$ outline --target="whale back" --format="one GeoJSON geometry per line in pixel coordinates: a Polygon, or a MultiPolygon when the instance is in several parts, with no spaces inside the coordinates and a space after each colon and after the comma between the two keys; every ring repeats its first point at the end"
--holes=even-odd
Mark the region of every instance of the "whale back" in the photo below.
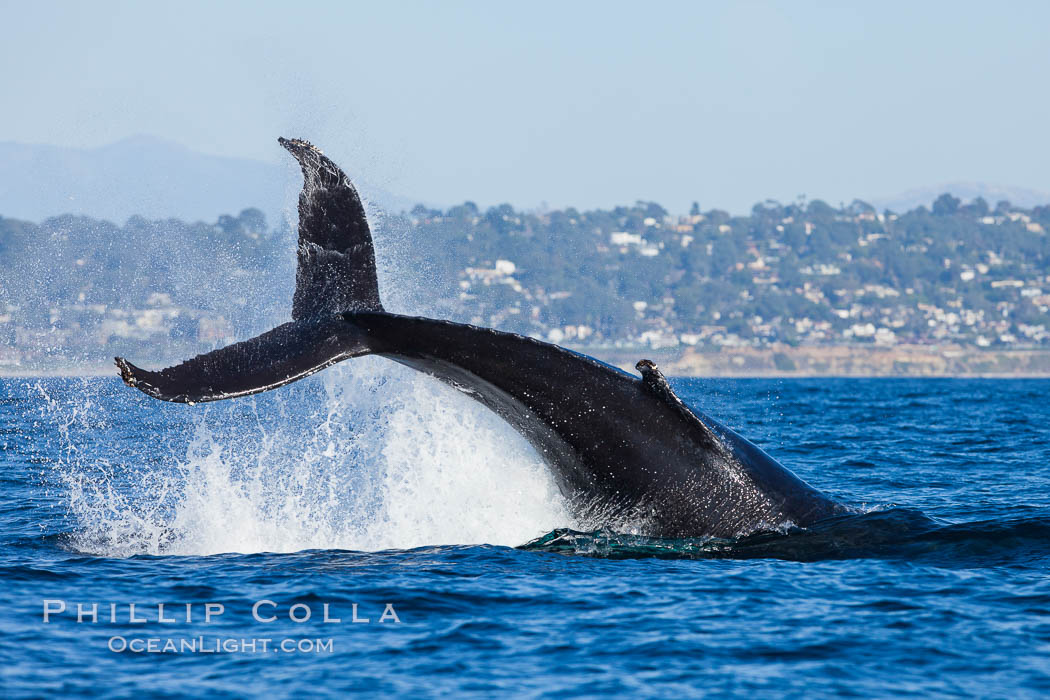
{"type": "Polygon", "coordinates": [[[577,504],[577,511],[599,511],[601,522],[611,520],[661,536],[717,535],[733,536],[759,529],[777,529],[793,525],[805,525],[841,511],[838,504],[810,486],[754,444],[709,417],[686,406],[659,375],[660,387],[654,391],[652,375],[643,380],[584,355],[521,335],[433,319],[364,312],[344,316],[368,338],[373,352],[441,379],[497,413],[527,439],[550,467],[564,494],[573,502],[585,494],[589,502],[577,504]]]}

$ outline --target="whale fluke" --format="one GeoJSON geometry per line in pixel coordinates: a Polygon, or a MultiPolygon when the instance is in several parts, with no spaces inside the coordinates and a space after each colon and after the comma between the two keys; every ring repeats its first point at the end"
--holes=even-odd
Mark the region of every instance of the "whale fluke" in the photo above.
{"type": "Polygon", "coordinates": [[[365,336],[354,326],[337,316],[328,319],[296,321],[284,324],[256,337],[196,357],[180,364],[156,372],[144,370],[119,357],[114,358],[124,382],[155,398],[180,403],[193,403],[214,401],[259,393],[296,381],[342,360],[373,352],[365,336]]]}
{"type": "Polygon", "coordinates": [[[186,403],[214,401],[262,392],[308,376],[336,362],[371,352],[359,330],[343,321],[341,314],[365,311],[384,311],[379,296],[373,243],[361,199],[347,176],[318,149],[305,140],[278,138],[279,143],[295,157],[303,170],[304,183],[299,200],[299,229],[298,262],[291,323],[287,323],[257,337],[197,357],[161,371],[146,371],[119,357],[115,359],[124,382],[157,399],[186,403]]]}
{"type": "Polygon", "coordinates": [[[304,183],[298,202],[299,223],[298,264],[292,314],[294,320],[330,316],[342,312],[383,310],[379,294],[373,243],[363,204],[354,186],[343,171],[314,146],[305,140],[278,138],[279,143],[295,157],[302,168],[304,183]]]}

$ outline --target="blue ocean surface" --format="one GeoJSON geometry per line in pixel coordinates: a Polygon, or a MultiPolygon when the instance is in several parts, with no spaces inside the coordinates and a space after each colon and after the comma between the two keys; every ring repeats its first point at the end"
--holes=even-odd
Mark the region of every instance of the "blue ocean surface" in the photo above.
{"type": "Polygon", "coordinates": [[[713,694],[784,697],[921,695],[926,696],[1038,697],[1050,693],[1050,384],[1042,380],[672,380],[679,395],[754,441],[816,487],[856,507],[856,512],[803,530],[756,534],[736,540],[653,540],[628,532],[588,531],[570,517],[541,461],[515,433],[464,395],[373,357],[257,397],[204,406],[166,405],[123,387],[117,379],[11,379],[0,381],[0,695],[7,697],[344,696],[350,692],[388,696],[662,697],[713,694]]]}

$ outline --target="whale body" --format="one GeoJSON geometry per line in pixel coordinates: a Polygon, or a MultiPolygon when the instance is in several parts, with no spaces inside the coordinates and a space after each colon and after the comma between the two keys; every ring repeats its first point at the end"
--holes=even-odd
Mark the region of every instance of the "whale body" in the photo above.
{"type": "Polygon", "coordinates": [[[350,358],[375,354],[418,370],[460,389],[507,421],[531,443],[548,467],[577,518],[595,527],[624,528],[655,537],[737,537],[758,531],[802,527],[846,511],[845,506],[805,483],[758,447],[710,417],[683,404],[653,362],[639,361],[640,378],[568,349],[517,334],[441,320],[388,313],[380,301],[373,243],[364,208],[352,183],[335,164],[307,141],[278,139],[301,164],[305,184],[300,196],[298,262],[292,321],[256,337],[158,371],[146,371],[121,358],[115,358],[124,382],[155,398],[189,404],[235,398],[277,388],[350,358]]]}

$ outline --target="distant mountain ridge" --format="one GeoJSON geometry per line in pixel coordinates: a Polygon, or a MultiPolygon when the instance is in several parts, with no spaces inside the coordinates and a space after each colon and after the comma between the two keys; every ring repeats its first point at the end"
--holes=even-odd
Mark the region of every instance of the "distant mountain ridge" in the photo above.
{"type": "MultiPolygon", "coordinates": [[[[78,214],[122,223],[132,216],[214,221],[222,214],[235,214],[244,208],[257,207],[275,224],[287,217],[296,220],[295,205],[299,184],[292,167],[248,159],[217,156],[197,152],[177,143],[151,136],[134,136],[103,147],[86,149],[0,141],[0,216],[38,221],[60,214],[78,214]]],[[[397,212],[408,208],[415,202],[360,184],[362,195],[380,209],[397,212]]]]}
{"type": "Polygon", "coordinates": [[[879,211],[888,210],[898,213],[909,211],[919,206],[925,206],[929,208],[934,200],[944,192],[960,198],[965,204],[981,196],[993,209],[999,201],[1005,200],[1018,207],[1028,209],[1050,203],[1050,192],[1020,187],[1014,187],[978,182],[953,182],[934,186],[911,189],[891,196],[875,198],[869,201],[879,211]]]}
{"type": "MultiPolygon", "coordinates": [[[[250,207],[261,209],[274,225],[286,218],[296,220],[295,207],[299,184],[294,165],[240,158],[209,155],[156,136],[137,135],[100,147],[87,149],[0,141],[0,216],[35,221],[62,214],[76,214],[123,223],[133,214],[153,219],[174,218],[214,222],[220,214],[233,214],[250,207]]],[[[952,182],[867,200],[880,211],[887,209],[901,213],[922,205],[928,207],[938,195],[948,192],[968,203],[980,195],[993,207],[1002,199],[1025,209],[1050,203],[1050,192],[978,182],[952,182]]],[[[364,198],[377,208],[392,213],[408,210],[420,200],[398,196],[371,186],[364,177],[351,173],[364,198]]]]}

